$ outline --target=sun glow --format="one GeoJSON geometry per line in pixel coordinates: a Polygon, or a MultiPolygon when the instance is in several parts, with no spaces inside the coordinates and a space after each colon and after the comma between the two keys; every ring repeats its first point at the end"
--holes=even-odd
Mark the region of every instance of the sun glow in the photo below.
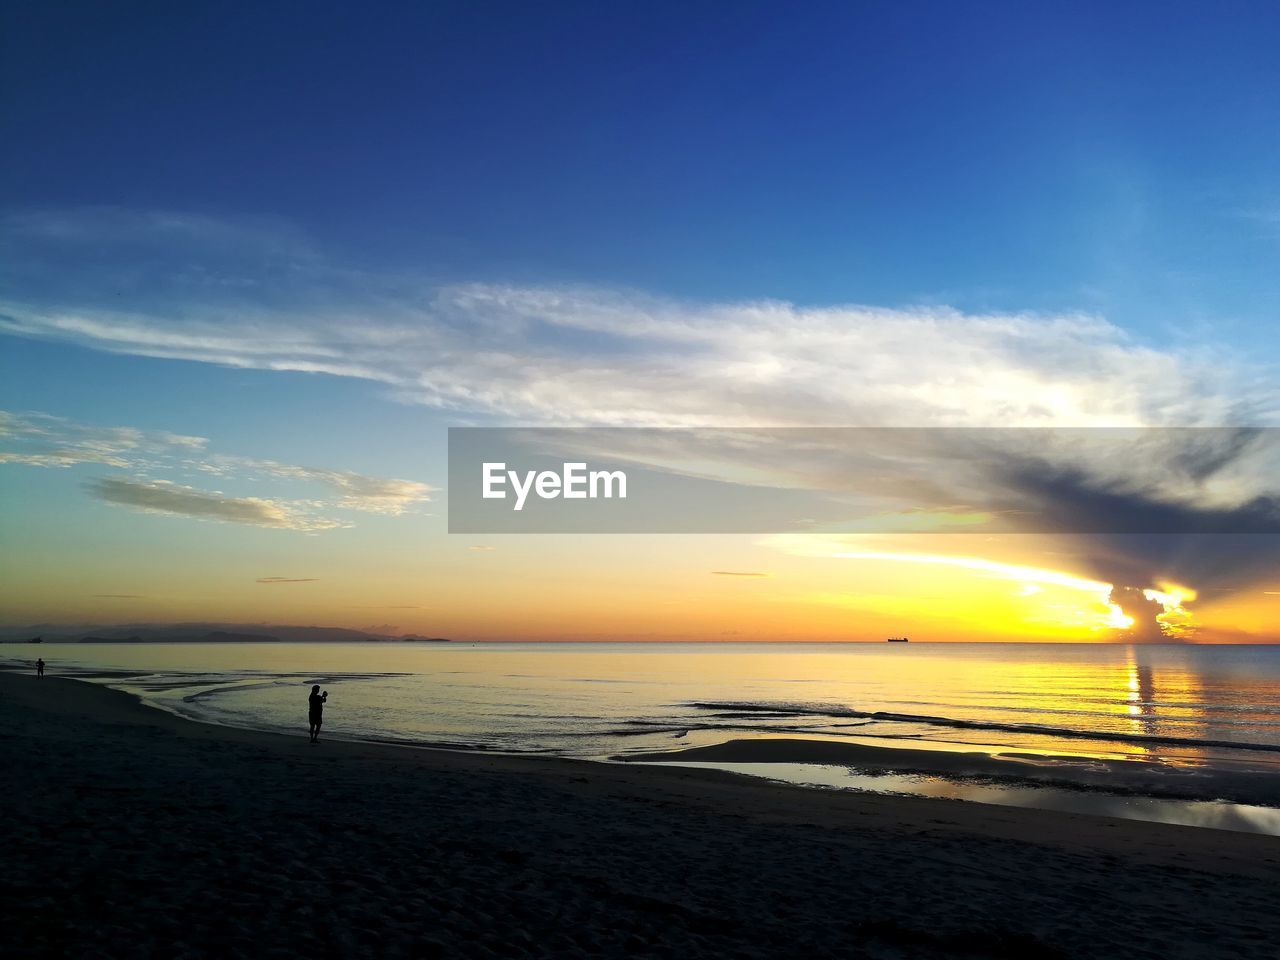
{"type": "Polygon", "coordinates": [[[1177,639],[1185,638],[1192,635],[1197,624],[1194,615],[1184,607],[1184,603],[1195,601],[1198,595],[1194,589],[1165,581],[1157,581],[1157,588],[1149,588],[1142,591],[1146,599],[1161,606],[1164,611],[1155,617],[1162,632],[1167,636],[1177,639]]]}
{"type": "Polygon", "coordinates": [[[991,576],[1021,582],[1026,590],[1027,586],[1050,585],[1083,592],[1092,596],[1106,610],[1098,626],[1123,630],[1133,625],[1134,620],[1111,600],[1113,585],[1105,582],[1083,578],[1062,572],[971,557],[930,554],[905,554],[875,551],[846,551],[833,555],[843,559],[862,559],[944,565],[970,570],[991,576]]]}
{"type": "MultiPolygon", "coordinates": [[[[1042,596],[1046,587],[1083,594],[1086,602],[1083,608],[1074,603],[1054,606],[1045,598],[1045,610],[1051,610],[1061,623],[1094,632],[1106,630],[1124,630],[1133,626],[1136,620],[1112,600],[1114,584],[1056,570],[971,556],[933,553],[914,553],[883,550],[847,549],[847,542],[800,535],[782,535],[770,539],[771,543],[793,553],[842,559],[942,566],[969,571],[984,577],[1015,582],[1020,586],[1015,595],[1024,599],[1042,596]]],[[[1193,599],[1195,592],[1176,587],[1178,593],[1170,593],[1170,598],[1193,599]]]]}

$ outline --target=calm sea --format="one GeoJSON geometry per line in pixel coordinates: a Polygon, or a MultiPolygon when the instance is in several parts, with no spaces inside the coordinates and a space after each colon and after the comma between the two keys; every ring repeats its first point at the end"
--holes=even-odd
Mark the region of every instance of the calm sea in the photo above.
{"type": "MultiPolygon", "coordinates": [[[[307,693],[314,682],[330,691],[325,730],[327,736],[599,759],[640,752],[670,751],[742,737],[777,736],[836,738],[864,744],[957,750],[1011,750],[1187,764],[1234,762],[1280,766],[1280,646],[976,644],[489,644],[365,643],[361,644],[112,644],[0,647],[0,656],[10,661],[43,655],[53,671],[93,676],[174,712],[202,721],[294,733],[305,731],[307,693]]],[[[879,788],[939,794],[937,783],[915,778],[878,779],[879,788]]],[[[791,780],[831,783],[795,767],[791,780]]]]}

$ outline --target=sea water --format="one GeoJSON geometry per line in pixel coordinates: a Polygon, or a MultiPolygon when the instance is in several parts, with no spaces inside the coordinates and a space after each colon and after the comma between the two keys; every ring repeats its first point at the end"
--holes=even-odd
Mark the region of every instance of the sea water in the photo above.
{"type": "MultiPolygon", "coordinates": [[[[83,676],[137,693],[149,703],[196,720],[282,732],[306,730],[306,695],[314,682],[329,690],[325,735],[442,747],[606,759],[764,736],[839,739],[858,744],[956,751],[1014,752],[1145,761],[1188,766],[1237,763],[1280,773],[1280,646],[1053,644],[529,643],[93,644],[0,645],[0,656],[11,664],[43,655],[51,672],[83,676]]],[[[794,782],[1072,808],[1052,790],[926,776],[864,777],[854,766],[829,767],[820,776],[804,764],[718,765],[794,782]]],[[[1280,833],[1280,821],[1265,813],[1240,826],[1240,804],[1221,816],[1196,814],[1190,821],[1280,833]]],[[[1144,811],[1133,797],[1102,812],[1178,821],[1169,811],[1144,811]]]]}

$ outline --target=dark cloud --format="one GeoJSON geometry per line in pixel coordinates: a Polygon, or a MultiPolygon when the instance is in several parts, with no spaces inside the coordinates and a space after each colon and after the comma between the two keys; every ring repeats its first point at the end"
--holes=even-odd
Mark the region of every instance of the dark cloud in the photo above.
{"type": "Polygon", "coordinates": [[[1123,612],[1134,620],[1133,625],[1124,632],[1127,639],[1133,642],[1163,642],[1169,639],[1156,618],[1165,611],[1160,603],[1145,596],[1141,589],[1128,586],[1117,586],[1112,590],[1111,599],[1123,612]]]}
{"type": "MultiPolygon", "coordinates": [[[[1245,497],[1234,506],[1206,505],[1192,501],[1172,502],[1158,489],[1129,480],[1094,477],[1083,470],[1020,462],[1003,467],[997,481],[1013,495],[1009,502],[1037,517],[1036,528],[1062,536],[1072,553],[1086,562],[1096,575],[1121,587],[1150,587],[1167,580],[1194,588],[1202,601],[1230,594],[1280,574],[1280,499],[1268,493],[1245,497]]],[[[1222,473],[1249,444],[1230,445],[1234,453],[1208,458],[1188,454],[1180,459],[1190,475],[1204,482],[1222,473]]],[[[1142,475],[1135,464],[1134,476],[1142,475]]],[[[1259,477],[1264,483],[1275,478],[1259,477]]]]}

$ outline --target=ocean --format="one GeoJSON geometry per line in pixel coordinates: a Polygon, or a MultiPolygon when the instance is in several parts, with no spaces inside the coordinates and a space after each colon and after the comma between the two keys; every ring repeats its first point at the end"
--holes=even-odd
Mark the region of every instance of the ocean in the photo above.
{"type": "MultiPolygon", "coordinates": [[[[1080,644],[625,644],[539,643],[179,644],[3,645],[0,655],[10,665],[42,655],[52,672],[80,676],[138,693],[146,702],[189,718],[214,723],[305,735],[307,693],[314,682],[329,690],[324,736],[474,750],[545,754],[600,760],[638,754],[671,753],[734,739],[786,737],[938,751],[1144,762],[1164,769],[1231,768],[1272,771],[1280,785],[1280,647],[1080,644]]],[[[853,765],[747,764],[744,771],[800,783],[1097,810],[1098,790],[1075,798],[1070,790],[931,776],[867,775],[853,765]]],[[[1280,812],[1263,805],[1256,818],[1280,833],[1280,812]]],[[[1201,822],[1208,813],[1189,814],[1180,804],[1182,822],[1201,822]]],[[[1142,805],[1131,789],[1120,806],[1142,805]]],[[[1142,819],[1168,819],[1175,815],[1146,812],[1142,819]]],[[[1255,808],[1234,804],[1230,817],[1255,808]]]]}

